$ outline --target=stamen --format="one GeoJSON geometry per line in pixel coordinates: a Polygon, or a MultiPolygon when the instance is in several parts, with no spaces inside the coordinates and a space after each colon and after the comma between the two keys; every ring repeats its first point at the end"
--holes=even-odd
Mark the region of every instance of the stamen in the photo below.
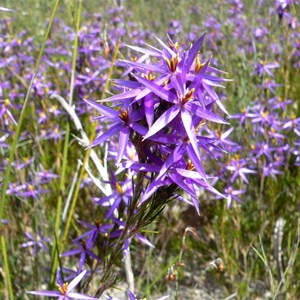
{"type": "Polygon", "coordinates": [[[57,286],[59,291],[62,295],[66,295],[67,291],[68,283],[63,283],[62,287],[60,284],[57,284],[57,286]]]}
{"type": "Polygon", "coordinates": [[[129,117],[128,112],[129,114],[129,110],[128,108],[124,111],[125,110],[120,110],[119,113],[119,115],[118,115],[123,122],[127,122],[129,121],[129,117]]]}
{"type": "Polygon", "coordinates": [[[122,188],[119,183],[116,183],[116,188],[119,194],[122,195],[124,194],[124,192],[122,188]]]}
{"type": "Polygon", "coordinates": [[[199,73],[199,72],[203,67],[205,65],[205,61],[204,63],[201,63],[200,56],[198,53],[197,55],[194,62],[194,70],[196,74],[199,73]]]}
{"type": "Polygon", "coordinates": [[[170,71],[173,73],[176,71],[179,61],[179,55],[178,53],[169,60],[166,56],[163,56],[163,57],[167,63],[170,71]]]}
{"type": "Polygon", "coordinates": [[[189,101],[193,99],[193,95],[194,95],[195,88],[193,88],[188,92],[187,92],[183,99],[181,101],[182,104],[184,104],[189,101]]]}

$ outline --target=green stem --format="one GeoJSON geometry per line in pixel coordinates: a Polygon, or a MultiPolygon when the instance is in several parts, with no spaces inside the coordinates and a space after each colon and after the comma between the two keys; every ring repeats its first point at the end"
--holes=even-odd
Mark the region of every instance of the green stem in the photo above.
{"type": "MultiPolygon", "coordinates": [[[[66,125],[66,132],[64,145],[63,156],[63,161],[61,174],[60,187],[60,194],[58,200],[56,214],[55,230],[55,234],[58,240],[59,240],[61,232],[59,230],[61,226],[62,206],[63,198],[65,195],[65,178],[68,160],[68,153],[70,133],[70,125],[68,122],[66,125]]],[[[73,99],[74,87],[75,75],[76,63],[78,48],[78,34],[80,26],[81,13],[82,9],[82,0],[79,0],[79,4],[76,21],[76,29],[74,45],[71,74],[70,85],[70,91],[69,104],[72,105],[73,99]]],[[[57,264],[58,266],[59,251],[63,252],[63,247],[61,244],[58,248],[58,242],[56,242],[52,249],[52,255],[51,278],[51,284],[54,284],[55,280],[56,272],[57,264]]]]}
{"type": "MultiPolygon", "coordinates": [[[[59,228],[60,230],[61,224],[62,204],[62,200],[65,195],[65,178],[68,159],[69,135],[70,137],[70,126],[68,122],[66,125],[66,132],[64,144],[63,155],[63,161],[60,180],[60,185],[59,190],[60,194],[58,198],[56,213],[55,230],[54,232],[57,239],[60,235],[59,228]]],[[[56,270],[58,262],[58,258],[59,254],[57,250],[58,249],[57,244],[56,246],[57,240],[56,242],[53,246],[52,251],[52,256],[51,254],[52,259],[51,272],[51,283],[54,284],[56,274],[56,270]]]]}
{"type": "Polygon", "coordinates": [[[79,0],[79,5],[76,23],[76,31],[74,44],[74,48],[72,64],[71,78],[70,85],[70,91],[69,104],[72,105],[73,99],[74,86],[75,78],[75,72],[77,55],[78,43],[78,34],[80,26],[80,22],[82,7],[82,0],[79,0]]]}
{"type": "Polygon", "coordinates": [[[6,284],[8,289],[9,299],[13,300],[14,298],[13,292],[11,279],[9,265],[7,254],[7,251],[5,237],[3,236],[1,236],[1,247],[3,255],[4,265],[6,277],[6,284]]]}

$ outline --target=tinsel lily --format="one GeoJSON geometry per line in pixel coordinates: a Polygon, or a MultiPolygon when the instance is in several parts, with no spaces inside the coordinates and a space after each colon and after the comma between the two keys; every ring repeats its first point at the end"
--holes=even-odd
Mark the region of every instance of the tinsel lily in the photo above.
{"type": "Polygon", "coordinates": [[[162,46],[162,51],[149,45],[149,49],[139,47],[129,46],[133,50],[143,53],[143,59],[136,61],[122,60],[118,63],[131,71],[123,73],[128,75],[129,79],[122,79],[114,80],[116,90],[122,92],[97,102],[113,102],[112,108],[90,100],[85,101],[114,123],[110,128],[99,135],[90,145],[95,147],[118,133],[119,137],[117,164],[122,162],[123,156],[130,141],[135,148],[138,157],[136,162],[127,164],[128,168],[134,171],[142,171],[145,177],[148,172],[152,174],[148,189],[144,189],[141,198],[141,203],[145,201],[159,189],[170,184],[181,188],[191,196],[192,202],[198,211],[198,198],[195,189],[202,187],[213,192],[218,193],[207,181],[207,177],[202,164],[202,151],[206,151],[212,156],[215,149],[220,148],[221,145],[214,145],[214,140],[203,135],[206,123],[211,122],[222,124],[228,124],[225,119],[214,111],[215,103],[226,115],[226,111],[213,87],[222,87],[221,82],[229,81],[215,75],[222,72],[210,66],[210,60],[201,61],[199,51],[204,39],[204,33],[188,51],[180,51],[178,44],[169,40],[169,46],[157,39],[162,46]],[[191,164],[193,165],[193,171],[184,169],[191,164]],[[154,63],[150,62],[152,57],[154,63]]]}

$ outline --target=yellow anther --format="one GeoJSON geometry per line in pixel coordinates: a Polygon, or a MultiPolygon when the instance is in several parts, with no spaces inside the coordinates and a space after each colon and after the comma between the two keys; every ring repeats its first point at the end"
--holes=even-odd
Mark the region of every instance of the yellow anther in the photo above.
{"type": "Polygon", "coordinates": [[[198,125],[195,129],[195,131],[197,134],[201,127],[202,127],[206,124],[206,120],[202,119],[198,125]]]}
{"type": "Polygon", "coordinates": [[[234,156],[234,160],[239,160],[240,159],[240,155],[239,154],[235,154],[234,156]]]}
{"type": "Polygon", "coordinates": [[[179,43],[177,42],[173,43],[169,42],[168,44],[169,44],[170,49],[174,50],[178,50],[179,48],[179,43]]]}
{"type": "Polygon", "coordinates": [[[124,194],[124,192],[122,188],[118,182],[116,184],[116,188],[119,194],[122,195],[124,194]]]}
{"type": "Polygon", "coordinates": [[[195,88],[192,88],[191,90],[187,92],[183,99],[181,101],[182,104],[184,104],[189,101],[193,99],[193,95],[194,95],[195,88]]]}
{"type": "Polygon", "coordinates": [[[169,59],[165,56],[163,56],[163,57],[167,63],[170,71],[173,72],[175,72],[177,68],[179,61],[179,55],[177,52],[177,54],[170,59],[169,59]]]}
{"type": "Polygon", "coordinates": [[[128,116],[129,112],[129,109],[128,108],[125,110],[121,110],[119,111],[119,115],[118,115],[120,119],[124,122],[127,122],[129,119],[129,114],[128,116]]]}
{"type": "Polygon", "coordinates": [[[194,69],[195,73],[197,73],[202,69],[205,64],[206,63],[201,63],[200,56],[198,53],[197,55],[194,62],[194,69]]]}
{"type": "Polygon", "coordinates": [[[58,289],[61,294],[65,295],[67,292],[68,283],[63,283],[62,287],[60,284],[57,284],[58,289]]]}
{"type": "Polygon", "coordinates": [[[163,82],[163,86],[165,86],[169,84],[170,80],[171,79],[167,79],[163,82]]]}
{"type": "Polygon", "coordinates": [[[263,112],[262,110],[260,113],[263,118],[265,119],[269,114],[269,112],[267,111],[263,112]]]}
{"type": "Polygon", "coordinates": [[[216,136],[220,139],[221,138],[222,132],[221,130],[215,130],[216,136]]]}
{"type": "Polygon", "coordinates": [[[156,78],[155,77],[152,73],[153,72],[150,72],[147,74],[144,73],[140,76],[150,81],[152,81],[156,78]]]}
{"type": "Polygon", "coordinates": [[[193,171],[195,168],[193,164],[190,160],[188,160],[186,168],[188,170],[193,171]]]}
{"type": "Polygon", "coordinates": [[[9,99],[8,98],[4,100],[4,106],[8,107],[10,104],[11,103],[9,99]]]}

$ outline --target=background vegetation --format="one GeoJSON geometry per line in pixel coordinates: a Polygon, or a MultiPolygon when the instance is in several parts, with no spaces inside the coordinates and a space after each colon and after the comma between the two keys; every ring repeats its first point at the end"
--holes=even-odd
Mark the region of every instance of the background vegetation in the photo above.
{"type": "MultiPolygon", "coordinates": [[[[204,193],[200,200],[201,212],[199,217],[193,208],[178,202],[171,202],[154,224],[149,227],[147,237],[156,245],[154,250],[136,243],[132,245],[133,272],[136,276],[136,289],[149,298],[170,292],[176,299],[206,299],[277,299],[300,299],[300,262],[298,253],[300,237],[300,177],[299,170],[292,158],[287,161],[282,175],[266,178],[262,187],[261,174],[250,174],[247,192],[241,196],[242,203],[235,202],[228,210],[226,201],[209,199],[204,193]],[[207,296],[199,296],[196,290],[203,290],[207,296]],[[282,229],[278,229],[281,221],[285,223],[282,229]],[[279,249],[282,253],[280,260],[278,254],[279,249]],[[283,235],[279,239],[277,230],[283,235]]],[[[259,98],[267,95],[259,89],[261,78],[253,76],[254,66],[259,60],[270,61],[280,61],[280,67],[274,71],[274,81],[283,85],[278,90],[278,95],[286,99],[291,99],[295,102],[285,115],[300,115],[300,67],[292,57],[294,47],[289,37],[299,32],[299,26],[293,29],[281,23],[278,17],[270,14],[271,10],[276,8],[273,1],[261,1],[260,14],[256,14],[259,1],[195,1],[171,0],[160,1],[133,0],[121,2],[124,8],[120,13],[127,31],[121,41],[131,45],[133,37],[128,34],[133,21],[140,30],[148,30],[164,40],[172,20],[180,20],[182,27],[175,37],[179,42],[189,44],[188,35],[193,24],[199,27],[198,37],[206,30],[209,35],[217,30],[203,26],[209,15],[216,17],[221,25],[219,32],[223,37],[214,49],[204,45],[203,51],[214,58],[219,69],[225,70],[234,81],[226,84],[225,104],[230,114],[235,114],[259,98]],[[234,16],[227,12],[239,2],[243,4],[243,14],[246,26],[243,34],[255,50],[251,53],[243,50],[243,41],[235,38],[235,23],[230,21],[234,16]],[[254,30],[261,26],[268,29],[268,34],[261,40],[255,38],[254,30]],[[269,48],[274,41],[282,47],[281,54],[276,56],[269,48]]],[[[45,283],[52,261],[51,254],[44,252],[34,256],[29,248],[19,248],[26,240],[24,233],[28,231],[36,232],[42,227],[44,235],[55,240],[54,229],[57,225],[57,208],[59,197],[64,204],[74,178],[78,159],[84,160],[85,149],[79,146],[72,135],[76,131],[72,122],[61,113],[58,117],[49,114],[48,126],[53,129],[58,123],[64,137],[53,140],[39,140],[40,132],[38,122],[31,117],[38,114],[37,107],[44,106],[47,110],[52,104],[50,98],[39,97],[37,93],[33,93],[26,109],[20,138],[14,160],[16,164],[28,158],[35,158],[30,167],[32,172],[41,164],[64,178],[53,180],[47,187],[48,192],[42,195],[39,201],[25,201],[19,197],[9,196],[5,209],[5,218],[10,222],[2,225],[1,232],[5,238],[13,290],[16,299],[34,299],[26,295],[25,291],[40,289],[45,283]],[[64,165],[65,151],[64,143],[68,144],[68,163],[64,165]],[[30,137],[21,138],[26,131],[30,137]]],[[[36,59],[46,33],[48,23],[56,1],[4,0],[0,6],[15,9],[15,13],[1,12],[1,19],[13,18],[7,25],[10,40],[21,38],[18,33],[26,31],[26,37],[33,37],[32,58],[36,59]]],[[[102,29],[110,33],[111,15],[107,14],[108,9],[116,6],[116,1],[95,1],[89,0],[82,3],[79,33],[96,21],[95,14],[101,14],[102,29]]],[[[94,187],[87,185],[80,190],[70,229],[68,240],[81,233],[82,229],[74,220],[87,219],[91,216],[103,216],[103,212],[94,211],[89,199],[97,193],[94,187]]],[[[76,23],[79,6],[77,1],[61,1],[56,17],[76,33],[76,23]]],[[[51,74],[44,74],[44,81],[53,80],[51,88],[58,91],[67,98],[71,72],[62,72],[54,67],[51,74]]],[[[22,78],[22,74],[10,74],[6,68],[0,68],[1,83],[11,79],[14,87],[20,86],[24,97],[31,78],[22,78]]],[[[0,299],[8,298],[7,278],[3,256],[0,269],[0,299]]],[[[28,170],[15,168],[9,179],[10,183],[16,182],[27,183],[28,170]]],[[[245,131],[232,121],[236,128],[233,140],[242,144],[248,142],[245,131]]],[[[67,41],[54,30],[49,34],[57,48],[67,41]]],[[[83,112],[81,121],[90,136],[92,130],[90,116],[83,112]]],[[[3,175],[6,168],[4,161],[8,159],[9,151],[1,147],[3,175]]],[[[120,287],[124,281],[123,266],[119,261],[120,287]]],[[[57,56],[68,64],[72,64],[72,56],[57,56]]],[[[299,6],[293,5],[290,12],[299,17],[299,6]]],[[[19,91],[16,103],[21,106],[25,99],[19,91]]],[[[101,90],[90,96],[103,97],[107,91],[101,90]]],[[[149,35],[148,43],[157,45],[153,35],[149,35]]],[[[90,291],[97,289],[97,278],[91,284],[90,291]]],[[[113,60],[114,49],[112,45],[108,60],[113,60]]],[[[72,53],[73,43],[63,47],[72,53]]],[[[214,160],[205,164],[212,168],[216,167],[214,160]]],[[[11,146],[14,135],[10,135],[7,142],[11,146]]],[[[108,42],[118,40],[114,37],[107,36],[108,42]]],[[[29,61],[33,74],[35,61],[29,61]]],[[[115,68],[114,78],[121,73],[115,68]]],[[[74,100],[79,102],[78,96],[75,91],[74,100]]],[[[127,54],[125,49],[117,58],[127,54]]],[[[58,221],[62,228],[66,222],[58,221]]],[[[81,73],[77,67],[76,76],[81,73]]],[[[99,146],[98,153],[104,152],[99,146]]],[[[83,180],[88,181],[85,173],[83,180]]]]}

